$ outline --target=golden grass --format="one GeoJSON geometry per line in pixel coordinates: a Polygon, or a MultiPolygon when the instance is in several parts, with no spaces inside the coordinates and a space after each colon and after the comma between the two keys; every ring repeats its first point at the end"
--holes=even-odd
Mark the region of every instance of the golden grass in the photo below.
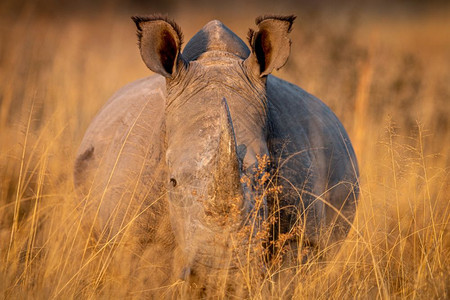
{"type": "MultiPolygon", "coordinates": [[[[298,263],[288,269],[281,264],[268,269],[263,278],[243,264],[244,291],[252,298],[277,298],[292,295],[298,298],[385,298],[442,299],[450,297],[449,175],[450,141],[450,67],[449,9],[441,9],[398,17],[360,10],[342,10],[337,14],[312,10],[300,14],[292,33],[293,47],[289,62],[277,75],[301,86],[325,101],[337,114],[349,132],[359,159],[361,175],[361,193],[356,219],[350,234],[336,255],[334,249],[321,249],[304,263],[298,263]]],[[[125,266],[131,250],[121,246],[123,237],[112,236],[106,244],[97,244],[93,250],[81,233],[82,205],[73,193],[72,170],[75,152],[90,120],[111,94],[126,83],[149,74],[139,56],[133,25],[127,14],[113,8],[91,17],[78,14],[54,18],[38,14],[35,7],[25,7],[18,16],[4,14],[0,21],[0,294],[6,298],[136,298],[157,292],[170,297],[185,297],[191,290],[179,280],[169,286],[155,287],[136,275],[123,273],[113,262],[120,261],[125,266]]],[[[232,19],[227,12],[202,13],[195,22],[188,17],[193,8],[177,9],[174,13],[188,40],[208,19],[219,18],[243,38],[252,21],[244,13],[236,13],[232,19]]],[[[143,257],[146,266],[159,265],[153,256],[143,257]]],[[[224,288],[214,292],[220,298],[227,294],[224,288]]]]}

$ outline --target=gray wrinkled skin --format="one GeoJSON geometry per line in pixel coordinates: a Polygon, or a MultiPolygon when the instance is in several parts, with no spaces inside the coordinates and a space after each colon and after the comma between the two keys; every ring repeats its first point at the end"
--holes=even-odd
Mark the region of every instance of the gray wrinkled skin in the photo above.
{"type": "Polygon", "coordinates": [[[132,221],[131,232],[141,250],[147,247],[157,247],[161,253],[182,256],[182,262],[177,270],[184,279],[203,270],[233,267],[230,234],[238,230],[254,207],[255,199],[254,188],[243,183],[242,178],[255,176],[254,168],[258,163],[257,156],[269,155],[271,163],[269,172],[274,175],[274,183],[282,187],[278,205],[272,197],[263,197],[263,206],[258,211],[263,220],[276,206],[287,207],[278,214],[277,224],[285,234],[302,221],[307,244],[312,245],[324,245],[331,240],[339,240],[346,236],[354,216],[358,191],[358,169],[355,155],[347,134],[341,123],[323,102],[296,86],[269,74],[272,70],[281,68],[287,60],[290,50],[289,34],[294,17],[267,17],[257,19],[258,30],[250,35],[251,49],[238,37],[219,21],[210,21],[188,42],[182,54],[180,32],[176,24],[163,18],[152,16],[134,19],[138,28],[142,58],[148,67],[157,74],[134,82],[120,89],[105,105],[90,125],[79,149],[75,169],[75,184],[87,202],[86,218],[94,227],[98,240],[113,237],[132,221]],[[240,216],[232,222],[225,220],[232,208],[237,206],[240,216]],[[332,229],[331,236],[322,237],[321,232],[328,228],[332,229]],[[340,211],[345,218],[337,218],[336,211],[340,211]]]}

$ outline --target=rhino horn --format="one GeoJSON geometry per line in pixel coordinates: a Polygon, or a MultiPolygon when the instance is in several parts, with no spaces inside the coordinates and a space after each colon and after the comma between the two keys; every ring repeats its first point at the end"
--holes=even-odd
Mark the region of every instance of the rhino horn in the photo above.
{"type": "Polygon", "coordinates": [[[241,176],[241,164],[237,154],[236,140],[229,108],[225,98],[223,98],[221,102],[221,111],[220,115],[221,121],[220,136],[216,174],[216,199],[229,199],[236,198],[242,195],[242,190],[240,182],[241,176]]]}
{"type": "Polygon", "coordinates": [[[232,120],[227,101],[224,97],[221,102],[221,112],[220,116],[221,120],[221,130],[220,139],[219,150],[221,154],[226,156],[234,161],[238,162],[236,142],[235,134],[232,120]]]}

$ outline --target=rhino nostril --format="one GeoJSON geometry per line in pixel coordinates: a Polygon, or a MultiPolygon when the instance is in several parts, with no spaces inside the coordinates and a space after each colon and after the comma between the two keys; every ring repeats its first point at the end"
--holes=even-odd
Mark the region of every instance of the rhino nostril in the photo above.
{"type": "Polygon", "coordinates": [[[173,178],[170,179],[170,183],[171,183],[173,187],[176,187],[177,183],[177,181],[173,178]]]}

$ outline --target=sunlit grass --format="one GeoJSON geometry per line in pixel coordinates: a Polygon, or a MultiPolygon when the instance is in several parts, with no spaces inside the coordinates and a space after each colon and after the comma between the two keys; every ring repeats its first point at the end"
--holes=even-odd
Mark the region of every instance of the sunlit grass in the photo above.
{"type": "MultiPolygon", "coordinates": [[[[339,247],[332,245],[312,251],[298,244],[299,258],[307,255],[309,259],[288,265],[277,259],[261,276],[259,263],[250,264],[254,249],[246,248],[247,258],[238,267],[242,281],[241,294],[253,298],[288,297],[329,299],[352,298],[403,298],[411,299],[448,298],[450,282],[449,192],[450,116],[450,42],[445,29],[440,33],[444,11],[417,18],[379,21],[373,15],[359,22],[357,17],[301,16],[292,34],[293,44],[291,57],[285,68],[276,75],[295,83],[323,99],[336,113],[348,130],[359,158],[361,190],[357,215],[348,238],[339,247]]],[[[86,205],[74,193],[72,175],[75,153],[87,126],[100,107],[114,91],[126,83],[150,74],[139,57],[133,25],[127,16],[109,10],[95,19],[74,17],[52,21],[24,9],[19,22],[7,16],[0,20],[1,30],[0,84],[0,291],[5,298],[135,298],[156,293],[170,297],[182,297],[196,290],[177,278],[162,287],[146,280],[146,272],[157,269],[171,258],[163,257],[164,249],[157,248],[141,253],[128,245],[127,230],[135,218],[121,224],[121,231],[114,235],[105,234],[105,240],[96,241],[82,222],[86,205]],[[132,255],[140,256],[140,264],[130,267],[132,255]]],[[[229,273],[208,280],[218,283],[210,296],[225,297],[229,273]]],[[[178,12],[179,21],[187,39],[203,25],[184,21],[189,17],[178,12]]],[[[241,14],[228,25],[243,37],[247,28],[236,27],[253,23],[241,14]]],[[[252,224],[246,234],[258,227],[252,224]]],[[[293,233],[301,237],[301,231],[293,233]]]]}

